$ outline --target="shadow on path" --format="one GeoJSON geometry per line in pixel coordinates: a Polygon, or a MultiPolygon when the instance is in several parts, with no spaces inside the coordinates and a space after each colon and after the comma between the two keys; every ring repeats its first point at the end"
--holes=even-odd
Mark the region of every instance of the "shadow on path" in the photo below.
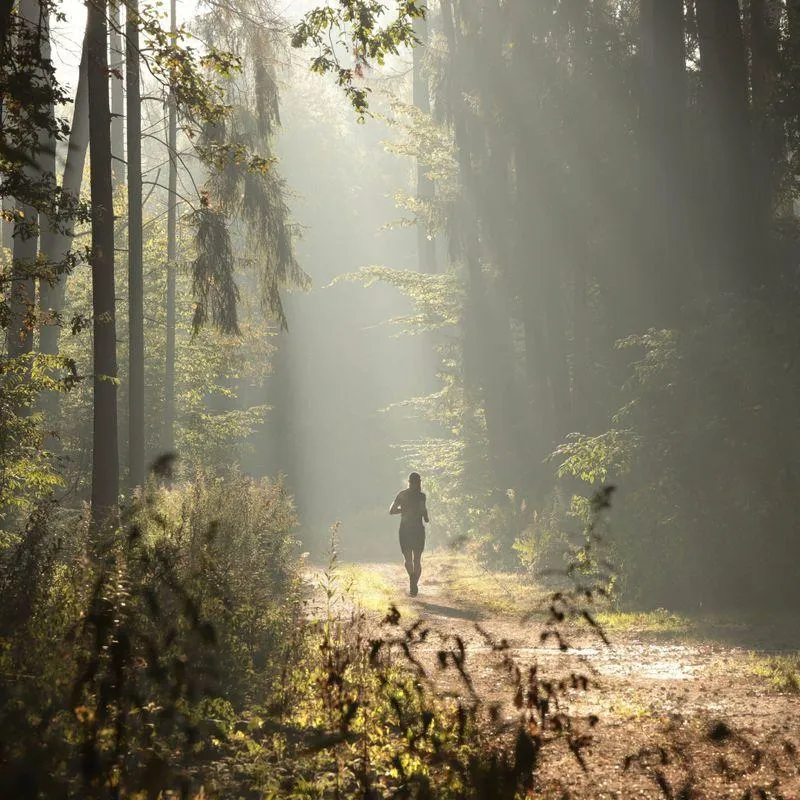
{"type": "Polygon", "coordinates": [[[482,616],[474,610],[441,605],[420,600],[415,600],[414,604],[429,615],[467,620],[472,621],[476,621],[482,616]]]}

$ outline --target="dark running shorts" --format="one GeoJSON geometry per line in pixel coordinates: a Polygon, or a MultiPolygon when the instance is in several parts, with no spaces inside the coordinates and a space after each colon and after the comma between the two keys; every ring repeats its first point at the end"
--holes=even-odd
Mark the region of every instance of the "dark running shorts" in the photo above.
{"type": "Polygon", "coordinates": [[[422,526],[405,526],[401,525],[399,535],[401,551],[404,553],[411,551],[419,553],[423,552],[425,544],[425,528],[422,526]]]}

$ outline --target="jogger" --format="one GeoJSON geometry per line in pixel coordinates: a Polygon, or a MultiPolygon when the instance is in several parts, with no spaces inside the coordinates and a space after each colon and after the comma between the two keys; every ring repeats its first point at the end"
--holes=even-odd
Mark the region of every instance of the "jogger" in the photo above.
{"type": "Polygon", "coordinates": [[[409,474],[409,488],[399,492],[389,511],[391,515],[401,514],[401,521],[399,535],[401,549],[404,557],[405,567],[409,576],[409,593],[412,597],[418,594],[418,584],[421,574],[421,558],[425,543],[425,529],[424,524],[429,522],[425,495],[421,490],[421,476],[416,472],[409,474]]]}

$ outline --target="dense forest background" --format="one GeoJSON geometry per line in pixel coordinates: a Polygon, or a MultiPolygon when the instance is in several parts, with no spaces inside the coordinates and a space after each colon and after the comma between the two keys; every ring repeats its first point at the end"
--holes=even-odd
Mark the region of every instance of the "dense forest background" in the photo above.
{"type": "Polygon", "coordinates": [[[407,467],[423,471],[437,512],[435,540],[467,543],[504,565],[550,566],[581,530],[592,485],[611,480],[620,487],[614,539],[623,597],[646,605],[782,605],[791,598],[795,526],[790,493],[794,484],[795,86],[800,10],[790,3],[571,2],[441,2],[417,18],[415,5],[402,5],[384,41],[375,25],[348,30],[347,7],[316,17],[301,3],[282,21],[267,5],[196,14],[174,31],[147,8],[138,23],[145,58],[136,77],[117,8],[109,11],[110,180],[116,272],[113,285],[95,285],[100,227],[99,204],[90,187],[86,89],[94,73],[78,69],[79,7],[10,7],[6,22],[5,217],[7,363],[3,500],[10,529],[43,499],[77,512],[93,490],[95,507],[114,503],[118,485],[141,486],[145,460],[175,450],[183,473],[237,464],[252,476],[285,472],[301,507],[303,542],[317,553],[330,521],[342,518],[345,548],[391,541],[381,510],[407,467]],[[392,320],[416,340],[396,340],[379,326],[392,320]],[[365,293],[341,279],[389,285],[365,293]],[[310,72],[334,72],[344,92],[310,72]],[[331,50],[320,33],[337,30],[340,43],[331,50]],[[53,17],[57,58],[50,57],[49,16],[53,17]],[[110,381],[91,368],[102,355],[110,381]],[[126,153],[139,134],[142,153],[126,153]]]}
{"type": "MultiPolygon", "coordinates": [[[[395,245],[391,257],[350,277],[393,285],[412,301],[415,312],[398,322],[439,354],[439,385],[428,393],[391,391],[399,408],[435,426],[398,442],[408,464],[427,475],[442,538],[468,540],[491,562],[551,568],[582,528],[592,487],[609,480],[619,485],[614,541],[623,597],[636,604],[727,608],[780,607],[793,602],[794,513],[789,499],[796,469],[794,405],[795,178],[796,70],[799,9],[791,2],[574,2],[436,3],[418,29],[426,48],[417,48],[404,91],[393,89],[391,151],[415,160],[418,171],[412,191],[399,189],[398,204],[420,234],[415,260],[395,245]]],[[[354,485],[335,492],[358,493],[367,470],[343,471],[354,485]]],[[[346,413],[325,427],[342,431],[346,413]]],[[[374,352],[371,372],[378,372],[381,358],[374,352]]]]}
{"type": "MultiPolygon", "coordinates": [[[[161,791],[224,793],[247,778],[255,796],[341,796],[405,782],[459,798],[485,784],[523,792],[547,736],[565,738],[530,684],[514,760],[498,761],[462,706],[443,711],[392,661],[373,671],[383,646],[335,615],[337,547],[349,559],[395,558],[396,534],[386,509],[410,468],[422,473],[433,523],[428,542],[471,554],[482,566],[530,576],[566,570],[580,581],[568,613],[602,593],[618,607],[747,612],[797,609],[798,515],[793,501],[800,474],[798,143],[800,135],[800,1],[787,0],[344,0],[279,7],[270,0],[203,0],[193,5],[21,0],[0,5],[0,323],[5,335],[0,367],[0,782],[21,797],[158,796],[161,791]],[[323,627],[309,627],[302,550],[317,562],[328,547],[323,627]],[[598,514],[608,508],[608,483],[618,488],[602,555],[595,548],[598,514]],[[384,740],[402,743],[402,757],[371,746],[384,740]]],[[[462,644],[438,657],[467,681],[462,644]]]]}

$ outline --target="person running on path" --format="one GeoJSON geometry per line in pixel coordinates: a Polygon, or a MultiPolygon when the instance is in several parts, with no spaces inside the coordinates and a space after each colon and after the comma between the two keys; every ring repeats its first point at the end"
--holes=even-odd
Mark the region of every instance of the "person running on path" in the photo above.
{"type": "Polygon", "coordinates": [[[429,520],[426,504],[426,496],[421,490],[421,478],[418,473],[414,472],[409,475],[408,482],[409,488],[398,493],[389,511],[389,515],[401,514],[401,520],[399,534],[400,545],[405,561],[405,567],[409,576],[410,587],[409,592],[411,596],[416,596],[418,592],[418,584],[421,573],[421,558],[425,543],[425,528],[423,522],[428,524],[429,520]]]}

